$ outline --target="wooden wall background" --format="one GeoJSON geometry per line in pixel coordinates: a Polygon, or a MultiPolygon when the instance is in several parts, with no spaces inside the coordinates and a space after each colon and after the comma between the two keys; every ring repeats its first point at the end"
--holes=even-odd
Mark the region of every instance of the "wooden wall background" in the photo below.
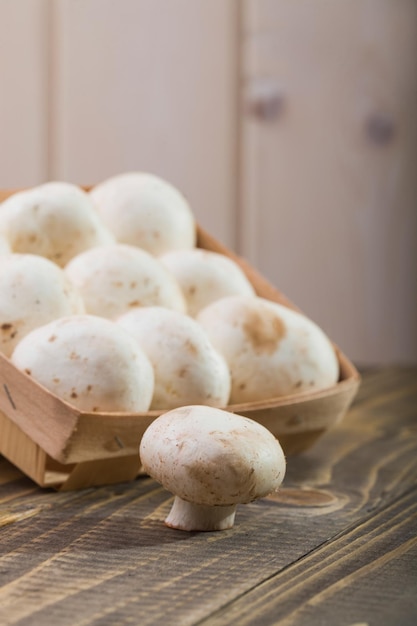
{"type": "Polygon", "coordinates": [[[201,223],[222,241],[242,253],[331,335],[352,359],[361,364],[417,362],[417,72],[417,0],[314,0],[39,0],[0,0],[0,139],[0,187],[28,186],[52,178],[90,184],[119,171],[143,169],[159,174],[179,186],[189,198],[201,223]]]}

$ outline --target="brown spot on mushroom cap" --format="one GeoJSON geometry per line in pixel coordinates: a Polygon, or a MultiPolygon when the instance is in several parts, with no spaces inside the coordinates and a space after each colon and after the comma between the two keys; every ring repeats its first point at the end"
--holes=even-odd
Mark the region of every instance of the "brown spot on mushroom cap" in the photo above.
{"type": "Polygon", "coordinates": [[[192,355],[195,356],[197,356],[198,352],[198,350],[194,343],[190,340],[188,339],[184,344],[185,349],[192,355]]]}
{"type": "Polygon", "coordinates": [[[244,332],[251,345],[255,352],[260,353],[273,354],[276,350],[279,343],[286,333],[286,327],[283,321],[273,312],[265,308],[262,312],[252,310],[248,310],[245,315],[245,319],[242,326],[244,332]]]}
{"type": "Polygon", "coordinates": [[[1,324],[0,328],[2,332],[2,336],[1,340],[3,345],[7,344],[8,343],[14,339],[18,333],[19,332],[15,325],[15,324],[10,323],[6,322],[2,324],[1,324]]]}

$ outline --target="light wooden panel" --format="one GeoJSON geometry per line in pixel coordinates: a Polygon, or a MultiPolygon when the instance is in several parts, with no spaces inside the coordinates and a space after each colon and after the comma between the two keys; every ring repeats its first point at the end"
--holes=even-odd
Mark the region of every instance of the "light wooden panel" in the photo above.
{"type": "Polygon", "coordinates": [[[330,2],[326,0],[247,0],[244,4],[244,27],[242,47],[244,80],[242,136],[241,241],[242,251],[285,293],[324,328],[358,364],[417,361],[417,181],[415,173],[417,154],[417,73],[414,66],[417,55],[417,3],[412,0],[374,0],[330,2]]]}
{"type": "Polygon", "coordinates": [[[1,143],[0,158],[0,188],[11,188],[36,184],[46,179],[48,171],[48,130],[47,126],[48,110],[48,33],[47,4],[46,0],[0,0],[0,139],[1,143]]]}
{"type": "Polygon", "coordinates": [[[93,183],[118,172],[135,169],[146,170],[160,175],[178,186],[190,200],[200,222],[225,243],[234,244],[236,150],[237,2],[217,0],[90,0],[55,0],[54,5],[54,44],[53,177],[84,183],[93,183]]]}

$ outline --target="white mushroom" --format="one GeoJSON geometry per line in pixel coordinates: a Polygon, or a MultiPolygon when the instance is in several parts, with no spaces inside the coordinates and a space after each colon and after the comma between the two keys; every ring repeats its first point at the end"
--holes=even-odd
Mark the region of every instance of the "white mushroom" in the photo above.
{"type": "Polygon", "coordinates": [[[115,235],[118,241],[138,246],[156,255],[161,254],[169,250],[194,247],[196,240],[196,226],[193,214],[185,198],[176,188],[164,180],[152,174],[141,172],[128,172],[108,179],[94,187],[90,193],[99,214],[106,225],[115,235]]]}
{"type": "Polygon", "coordinates": [[[85,313],[84,303],[79,293],[67,277],[62,269],[48,259],[35,255],[14,253],[0,257],[0,349],[6,356],[10,356],[17,342],[33,329],[57,318],[74,314],[85,313]]]}
{"type": "Polygon", "coordinates": [[[194,316],[202,309],[218,299],[231,295],[244,295],[255,296],[255,291],[252,285],[238,264],[227,256],[211,251],[196,248],[191,250],[183,250],[173,251],[161,256],[161,260],[176,278],[180,285],[186,298],[188,315],[194,316]]]}
{"type": "Polygon", "coordinates": [[[10,358],[17,368],[25,372],[58,397],[84,411],[97,412],[139,412],[148,410],[153,392],[153,370],[148,358],[127,332],[109,320],[88,315],[63,318],[54,321],[31,332],[18,344],[10,358]]]}
{"type": "Polygon", "coordinates": [[[65,265],[72,257],[86,249],[99,245],[107,245],[115,242],[115,238],[98,217],[90,197],[85,191],[75,185],[62,182],[50,182],[12,195],[0,205],[0,231],[5,234],[14,252],[37,254],[48,258],[61,266],[65,265]]]}
{"type": "Polygon", "coordinates": [[[338,360],[333,346],[323,331],[307,317],[282,305],[257,297],[230,296],[213,303],[200,312],[197,319],[204,329],[215,347],[225,358],[231,372],[232,380],[232,388],[230,400],[231,404],[267,399],[330,387],[337,382],[339,373],[338,360]]]}
{"type": "Polygon", "coordinates": [[[237,504],[250,502],[277,490],[283,479],[286,467],[284,454],[278,440],[266,428],[250,419],[222,410],[204,406],[186,406],[167,412],[155,420],[144,433],[140,446],[140,457],[144,470],[175,496],[173,506],[165,522],[170,527],[191,531],[223,530],[233,527],[237,504]]]}
{"type": "Polygon", "coordinates": [[[179,312],[160,307],[144,307],[135,309],[120,317],[117,322],[133,335],[148,356],[154,368],[155,376],[155,389],[151,409],[169,409],[187,404],[202,404],[218,407],[227,406],[230,390],[230,373],[223,357],[215,350],[201,326],[190,317],[179,312]]]}
{"type": "Polygon", "coordinates": [[[136,247],[123,244],[116,244],[107,248],[102,247],[89,250],[72,259],[65,269],[68,276],[81,293],[88,313],[110,318],[115,318],[134,307],[155,305],[168,307],[176,310],[185,311],[185,300],[181,290],[176,280],[159,260],[147,252],[136,247]]]}
{"type": "MultiPolygon", "coordinates": [[[[5,235],[0,232],[0,256],[6,255],[11,253],[11,248],[9,243],[5,235]]],[[[1,215],[0,213],[0,217],[1,219],[1,215]]]]}

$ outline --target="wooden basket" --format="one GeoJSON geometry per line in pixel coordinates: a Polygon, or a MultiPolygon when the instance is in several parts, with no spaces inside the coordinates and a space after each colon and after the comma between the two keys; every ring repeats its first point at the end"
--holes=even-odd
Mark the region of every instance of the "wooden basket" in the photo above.
{"type": "MultiPolygon", "coordinates": [[[[89,413],[81,411],[55,396],[13,365],[8,358],[0,353],[0,452],[40,486],[64,490],[76,489],[131,480],[140,472],[138,448],[142,435],[149,425],[162,411],[130,414],[124,413],[89,413]]],[[[340,377],[337,384],[328,389],[262,401],[228,406],[227,410],[252,418],[267,427],[280,441],[287,456],[307,450],[323,433],[342,419],[356,394],[360,381],[358,371],[335,345],[340,367],[340,377]]],[[[251,281],[258,295],[297,310],[295,306],[247,263],[198,227],[198,247],[224,254],[237,262],[251,281]]],[[[6,198],[12,192],[1,192],[0,201],[6,198]]]]}

